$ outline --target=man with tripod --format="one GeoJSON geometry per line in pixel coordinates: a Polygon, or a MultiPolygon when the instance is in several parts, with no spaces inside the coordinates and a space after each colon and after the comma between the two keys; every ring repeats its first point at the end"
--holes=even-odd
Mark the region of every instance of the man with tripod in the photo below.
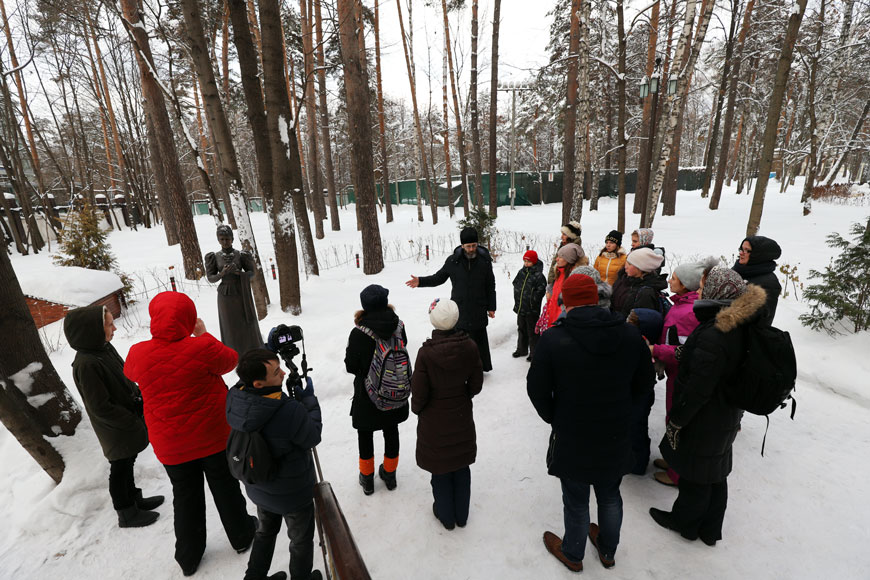
{"type": "Polygon", "coordinates": [[[246,432],[259,432],[268,445],[272,462],[271,476],[264,481],[245,485],[247,495],[257,505],[259,522],[244,580],[286,580],[286,572],[268,574],[282,518],[286,522],[290,541],[290,579],[295,580],[321,580],[320,570],[313,570],[313,540],[315,524],[313,494],[316,479],[311,449],[320,442],[322,428],[320,407],[310,378],[299,376],[292,362],[285,359],[292,372],[287,387],[293,392],[293,399],[282,391],[285,373],[281,368],[278,355],[267,349],[253,349],[240,356],[237,371],[240,381],[227,395],[227,421],[233,429],[246,432]]]}

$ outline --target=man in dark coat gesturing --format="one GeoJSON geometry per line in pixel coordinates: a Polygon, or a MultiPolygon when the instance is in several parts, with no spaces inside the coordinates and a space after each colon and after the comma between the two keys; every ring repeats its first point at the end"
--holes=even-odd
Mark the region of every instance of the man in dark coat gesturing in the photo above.
{"type": "Polygon", "coordinates": [[[456,326],[456,330],[463,330],[477,344],[484,372],[492,371],[487,332],[488,318],[494,318],[496,307],[495,279],[492,268],[492,260],[488,250],[478,244],[478,233],[473,227],[465,227],[460,234],[460,246],[449,256],[440,270],[431,276],[417,277],[413,275],[406,285],[412,288],[438,286],[450,279],[452,286],[451,299],[459,306],[459,321],[456,326]]]}
{"type": "Polygon", "coordinates": [[[547,458],[548,473],[561,479],[565,533],[563,540],[551,532],[545,532],[543,538],[547,550],[572,571],[581,571],[587,534],[597,550],[600,561],[607,568],[613,566],[622,522],[622,501],[619,489],[623,475],[631,470],[633,462],[630,432],[633,400],[646,396],[655,385],[655,375],[649,352],[637,328],[627,324],[621,316],[598,306],[598,291],[595,282],[585,274],[568,277],[562,288],[562,298],[568,312],[565,318],[541,336],[527,376],[527,393],[540,417],[552,427],[547,458]],[[590,524],[589,505],[589,488],[594,487],[598,508],[598,524],[590,524]]]}

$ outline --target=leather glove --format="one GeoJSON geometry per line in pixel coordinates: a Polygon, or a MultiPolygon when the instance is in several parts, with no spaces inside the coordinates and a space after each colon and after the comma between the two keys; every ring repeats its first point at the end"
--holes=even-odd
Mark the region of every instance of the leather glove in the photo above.
{"type": "Polygon", "coordinates": [[[677,449],[679,442],[679,438],[681,427],[680,427],[669,421],[666,427],[666,436],[670,445],[673,450],[677,449]]]}

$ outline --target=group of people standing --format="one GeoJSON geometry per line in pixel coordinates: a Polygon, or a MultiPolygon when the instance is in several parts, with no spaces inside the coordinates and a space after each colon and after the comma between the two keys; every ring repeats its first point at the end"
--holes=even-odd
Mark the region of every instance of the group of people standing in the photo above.
{"type": "MultiPolygon", "coordinates": [[[[621,249],[621,232],[610,231],[590,273],[580,246],[579,223],[563,226],[563,242],[554,259],[546,303],[536,324],[539,334],[527,378],[527,393],[539,416],[552,427],[547,458],[548,473],[561,479],[565,533],[562,538],[549,530],[542,536],[546,549],[571,571],[582,571],[587,536],[605,569],[614,566],[623,515],[619,487],[625,474],[645,474],[651,454],[647,420],[653,404],[657,367],[666,373],[666,433],[658,447],[663,457],[656,459],[655,481],[679,489],[670,512],[650,507],[650,516],[660,526],[712,546],[720,539],[727,502],[727,478],[732,468],[732,445],[738,433],[743,411],[727,403],[722,393],[737,379],[736,369],[745,356],[746,340],[741,327],[771,324],[781,288],[774,272],[781,250],[774,240],[757,235],[742,240],[736,264],[730,269],[715,258],[677,265],[668,278],[661,273],[666,253],[654,245],[652,229],[634,230],[629,252],[621,249]],[[589,521],[589,491],[594,490],[598,506],[598,523],[589,521]],[[661,292],[669,286],[672,296],[661,292]]],[[[525,342],[525,325],[518,322],[518,357],[525,342]]],[[[514,282],[526,282],[523,271],[514,282]]],[[[524,313],[534,317],[534,308],[524,313]]]]}
{"type": "MultiPolygon", "coordinates": [[[[743,414],[720,397],[744,351],[741,326],[772,323],[780,287],[774,273],[780,250],[775,241],[759,236],[743,239],[734,268],[724,267],[715,259],[677,265],[668,279],[661,272],[666,257],[648,229],[632,232],[630,252],[622,248],[622,233],[611,230],[592,266],[581,247],[581,226],[573,221],[562,228],[562,241],[546,277],[536,251],[528,251],[513,282],[518,335],[515,357],[530,360],[526,391],[536,411],[552,428],[547,456],[547,471],[562,481],[565,534],[544,533],[545,547],[570,570],[581,571],[587,535],[605,568],[614,566],[622,519],[621,480],[627,473],[645,474],[650,454],[647,420],[654,400],[655,362],[667,373],[666,434],[659,445],[656,480],[680,490],[671,510],[649,509],[657,524],[713,546],[721,537],[733,445],[743,414]],[[598,500],[598,523],[589,521],[590,487],[598,500]]],[[[310,449],[319,443],[323,422],[311,379],[293,387],[293,398],[283,392],[284,374],[279,360],[239,316],[239,309],[253,308],[244,296],[251,266],[232,245],[232,231],[220,230],[221,252],[208,258],[210,280],[220,283],[221,333],[236,344],[231,348],[208,333],[191,299],[179,292],[161,292],[149,304],[152,338],[131,347],[125,362],[111,344],[115,321],[103,306],[69,311],[63,329],[76,354],[73,375],[110,468],[109,489],[120,527],[143,527],[156,522],[163,496],[146,497],[135,484],[132,466],[150,441],[172,484],[176,559],[186,576],[196,573],[206,545],[204,478],[208,483],[229,542],[239,554],[251,549],[245,580],[284,580],[286,572],[268,574],[282,518],[291,538],[290,578],[318,580],[321,572],[313,569],[313,504],[314,470],[310,449]],[[227,467],[226,446],[230,428],[262,433],[276,462],[274,480],[244,485],[259,513],[249,516],[239,484],[227,467]],[[221,376],[235,368],[240,380],[229,392],[221,376]]],[[[492,369],[486,327],[496,310],[495,281],[489,252],[479,244],[476,230],[465,228],[458,246],[435,275],[409,279],[408,287],[433,286],[452,280],[451,299],[437,298],[428,308],[433,331],[418,351],[410,381],[410,401],[384,411],[374,404],[365,383],[380,341],[393,339],[404,348],[408,336],[383,287],[373,284],[362,290],[345,354],[345,370],[353,375],[352,424],[358,433],[359,481],[365,496],[375,492],[374,432],[383,432],[384,454],[377,473],[388,490],[396,489],[400,442],[398,424],[417,414],[416,463],[431,475],[434,515],[447,530],[465,526],[469,517],[471,473],[477,450],[472,398],[481,392],[484,373],[492,369]]]]}

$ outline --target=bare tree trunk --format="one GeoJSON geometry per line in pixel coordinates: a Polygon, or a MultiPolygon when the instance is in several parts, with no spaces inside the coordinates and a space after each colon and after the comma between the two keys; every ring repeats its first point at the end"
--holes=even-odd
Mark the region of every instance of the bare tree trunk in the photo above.
{"type": "MultiPolygon", "coordinates": [[[[648,195],[650,178],[650,163],[649,146],[645,147],[641,146],[638,153],[637,177],[633,213],[640,214],[643,210],[643,200],[648,195]]],[[[660,11],[660,2],[657,0],[653,5],[649,25],[649,36],[647,50],[647,59],[645,75],[650,78],[654,70],[656,55],[656,46],[658,39],[658,35],[660,11]]],[[[644,99],[641,126],[644,133],[643,140],[648,140],[652,138],[655,119],[651,119],[652,109],[652,102],[658,95],[651,95],[649,99],[644,99]]]]}
{"type": "Polygon", "coordinates": [[[222,83],[223,99],[228,105],[230,102],[230,84],[229,61],[229,18],[230,12],[227,0],[223,0],[222,21],[221,58],[222,83]]]}
{"type": "Polygon", "coordinates": [[[869,97],[864,106],[861,114],[852,132],[849,140],[844,150],[831,167],[826,179],[826,185],[829,186],[833,183],[848,154],[856,148],[858,141],[858,137],[870,111],[870,99],[869,97]]]}
{"type": "Polygon", "coordinates": [[[762,147],[759,158],[758,173],[753,199],[746,231],[747,236],[756,235],[760,226],[763,210],[764,200],[777,137],[778,124],[783,103],[783,99],[793,58],[793,52],[800,26],[807,4],[807,0],[796,0],[796,9],[790,13],[783,44],[778,61],[764,133],[762,139],[762,147]]]}
{"type": "Polygon", "coordinates": [[[728,87],[728,82],[733,59],[736,24],[739,17],[740,0],[731,0],[731,17],[729,33],[726,42],[725,56],[719,90],[717,96],[715,115],[709,137],[705,155],[705,171],[702,184],[702,198],[708,197],[711,184],[721,118],[725,97],[728,87]]]}
{"type": "Polygon", "coordinates": [[[396,0],[397,4],[401,34],[412,98],[412,103],[417,141],[421,163],[427,189],[430,208],[432,215],[433,224],[437,224],[438,219],[437,212],[437,198],[433,195],[431,178],[425,152],[422,130],[417,102],[415,78],[411,66],[411,57],[409,52],[407,39],[405,33],[400,0],[396,0]]]}
{"type": "MultiPolygon", "coordinates": [[[[442,101],[443,119],[444,126],[443,131],[443,141],[445,161],[445,169],[447,190],[448,208],[451,219],[454,214],[454,206],[449,139],[448,87],[448,64],[447,52],[449,48],[448,41],[448,27],[445,26],[444,45],[444,49],[442,59],[442,93],[443,97],[442,101]]],[[[442,5],[444,12],[445,24],[446,22],[446,1],[442,0],[442,5]]]]}
{"type": "Polygon", "coordinates": [[[237,235],[243,250],[251,254],[257,266],[252,282],[252,289],[259,320],[264,319],[268,312],[269,297],[262,266],[248,210],[248,195],[243,183],[231,132],[223,106],[207,49],[206,39],[203,30],[198,0],[181,0],[181,4],[189,43],[191,56],[201,89],[205,108],[209,119],[209,125],[213,128],[225,178],[229,184],[230,210],[234,215],[237,226],[237,235]]]}
{"type": "MultiPolygon", "coordinates": [[[[4,2],[0,0],[0,13],[2,17],[4,30],[7,41],[7,48],[9,55],[11,68],[18,93],[21,114],[27,136],[33,171],[37,181],[39,196],[45,195],[46,190],[30,118],[31,113],[27,103],[27,99],[22,80],[11,34],[11,28],[8,22],[4,2]]],[[[29,199],[20,199],[20,203],[25,212],[28,223],[28,234],[31,240],[35,253],[42,249],[46,244],[38,228],[35,215],[30,207],[29,199]]]]}
{"type": "Polygon", "coordinates": [[[157,142],[156,147],[159,158],[152,160],[157,180],[166,184],[171,208],[163,208],[164,215],[169,211],[173,212],[176,222],[178,235],[181,247],[185,277],[192,280],[200,278],[204,270],[201,253],[179,164],[170,121],[166,109],[163,93],[153,65],[148,34],[142,23],[139,0],[121,0],[124,20],[127,30],[134,42],[136,58],[140,71],[142,88],[146,109],[149,113],[157,142]]]}
{"type": "Polygon", "coordinates": [[[0,421],[56,483],[61,482],[65,466],[63,459],[46,438],[61,435],[73,435],[81,419],[81,411],[65,387],[44,349],[7,253],[0,250],[0,326],[8,336],[14,337],[15,347],[0,349],[0,421]]]}
{"type": "Polygon", "coordinates": [[[321,175],[317,133],[317,106],[315,84],[313,33],[311,7],[311,0],[300,0],[300,18],[303,53],[304,87],[304,97],[306,113],[306,133],[308,144],[308,171],[315,227],[315,235],[317,239],[324,239],[323,222],[325,218],[325,208],[321,175]]]}
{"type": "Polygon", "coordinates": [[[471,58],[469,107],[471,115],[472,161],[472,170],[474,174],[474,184],[476,203],[479,209],[483,208],[482,161],[480,141],[478,97],[478,0],[472,0],[471,41],[471,58]]]}
{"type": "MultiPolygon", "coordinates": [[[[460,172],[464,215],[468,216],[469,210],[469,197],[470,193],[468,185],[468,171],[466,155],[465,139],[462,127],[461,113],[457,93],[457,87],[450,36],[449,22],[447,16],[447,11],[446,0],[442,0],[442,9],[444,16],[445,41],[453,104],[456,127],[456,138],[460,161],[460,172]]],[[[445,115],[445,125],[447,122],[445,115]]]]}
{"type": "MultiPolygon", "coordinates": [[[[260,0],[259,11],[263,52],[265,103],[266,111],[275,111],[275,115],[267,115],[267,127],[270,137],[273,172],[273,198],[291,202],[300,239],[300,244],[306,275],[319,275],[319,269],[302,186],[302,170],[298,144],[293,131],[298,122],[298,116],[292,116],[283,63],[283,40],[281,32],[278,0],[260,0]],[[300,165],[295,164],[300,158],[300,165]]],[[[279,220],[283,222],[280,227],[285,230],[290,230],[289,211],[276,207],[275,211],[279,220]]],[[[286,231],[280,233],[285,242],[295,241],[295,236],[289,236],[286,231]]],[[[282,309],[286,309],[282,298],[282,309]]]]}
{"type": "MultiPolygon", "coordinates": [[[[329,123],[330,119],[327,101],[327,92],[325,62],[321,9],[321,0],[314,0],[316,31],[316,44],[317,70],[320,106],[321,138],[329,204],[331,231],[340,231],[340,220],[338,212],[337,193],[333,163],[329,123]]],[[[388,221],[391,221],[391,210],[388,217],[388,221]]]]}
{"type": "Polygon", "coordinates": [[[746,37],[749,31],[755,0],[748,0],[744,13],[741,28],[736,45],[734,67],[731,75],[727,106],[723,123],[722,140],[714,187],[709,206],[712,211],[718,209],[723,185],[726,175],[730,149],[731,135],[739,83],[739,77],[746,37]]]}
{"type": "MultiPolygon", "coordinates": [[[[212,204],[214,208],[210,213],[216,216],[217,220],[222,223],[224,221],[223,212],[209,176],[209,169],[207,149],[208,144],[205,136],[202,118],[202,109],[200,105],[199,97],[198,82],[196,78],[195,70],[192,84],[194,97],[194,103],[196,110],[197,129],[199,136],[199,150],[194,152],[201,163],[198,163],[198,168],[212,204]]],[[[232,216],[232,211],[231,209],[228,216],[232,216]]]]}
{"type": "MultiPolygon", "coordinates": [[[[573,201],[571,205],[570,220],[581,222],[583,207],[583,201],[591,192],[591,186],[587,182],[591,175],[591,165],[589,134],[590,106],[589,97],[589,28],[591,4],[588,0],[581,0],[578,9],[578,43],[576,71],[577,77],[577,95],[576,99],[579,116],[579,145],[582,157],[582,161],[579,167],[575,167],[575,173],[580,176],[580,183],[575,176],[573,196],[573,201]]],[[[572,13],[572,25],[574,16],[572,13]]]]}
{"type": "Polygon", "coordinates": [[[358,217],[361,227],[365,274],[376,274],[383,270],[383,253],[377,218],[375,186],[373,176],[373,147],[371,131],[368,75],[365,65],[364,24],[360,0],[338,0],[337,9],[338,13],[341,53],[344,69],[349,138],[351,149],[351,171],[357,199],[358,217]]]}
{"type": "Polygon", "coordinates": [[[817,34],[815,46],[810,59],[810,66],[806,107],[809,115],[809,137],[810,143],[809,164],[801,199],[804,217],[812,212],[812,194],[818,167],[818,159],[819,139],[817,135],[816,96],[819,60],[821,56],[821,52],[824,29],[824,19],[826,4],[826,0],[821,0],[817,16],[817,34]]]}
{"type": "Polygon", "coordinates": [[[498,205],[497,184],[497,114],[498,92],[498,66],[499,44],[500,14],[501,0],[494,0],[493,15],[492,40],[491,47],[492,52],[491,63],[490,92],[489,141],[489,213],[493,218],[497,216],[498,205]]]}
{"type": "MultiPolygon", "coordinates": [[[[564,133],[563,154],[562,223],[567,223],[570,219],[575,199],[574,191],[575,187],[576,141],[576,128],[578,81],[580,30],[580,23],[582,4],[582,0],[572,0],[570,18],[569,55],[567,78],[567,91],[563,116],[564,133]]],[[[582,196],[579,201],[582,205],[582,196]]]]}
{"type": "Polygon", "coordinates": [[[379,134],[379,145],[381,161],[381,184],[386,210],[386,222],[389,223],[393,221],[392,201],[389,186],[389,166],[387,154],[384,105],[381,68],[379,4],[381,0],[375,0],[374,11],[374,31],[376,66],[375,64],[379,134]]]}
{"type": "Polygon", "coordinates": [[[624,20],[624,0],[617,0],[618,40],[618,69],[619,75],[617,81],[618,114],[617,119],[618,149],[617,155],[618,173],[617,183],[618,193],[618,207],[617,230],[625,233],[625,209],[626,188],[625,181],[627,146],[627,142],[625,134],[626,116],[626,56],[627,44],[624,20]]]}

